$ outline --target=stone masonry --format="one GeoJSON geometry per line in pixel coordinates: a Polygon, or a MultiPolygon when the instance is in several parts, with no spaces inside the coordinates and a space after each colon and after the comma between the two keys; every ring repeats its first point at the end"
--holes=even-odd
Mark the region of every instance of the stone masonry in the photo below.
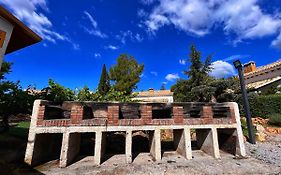
{"type": "Polygon", "coordinates": [[[93,164],[100,165],[105,154],[106,144],[106,140],[108,133],[123,132],[125,139],[125,155],[127,163],[132,163],[132,143],[133,133],[137,131],[143,131],[148,133],[149,145],[149,152],[155,161],[161,160],[161,130],[173,130],[173,140],[176,152],[187,159],[192,159],[191,131],[196,133],[196,142],[199,149],[211,155],[215,158],[220,158],[220,150],[226,150],[235,155],[242,156],[246,156],[241,126],[238,106],[235,102],[221,103],[119,103],[78,102],[65,102],[61,105],[55,105],[48,101],[36,100],[34,104],[25,157],[25,162],[31,165],[37,165],[43,162],[46,158],[56,152],[59,156],[59,167],[65,167],[72,163],[79,153],[82,133],[91,133],[95,135],[94,144],[94,160],[93,164]]]}

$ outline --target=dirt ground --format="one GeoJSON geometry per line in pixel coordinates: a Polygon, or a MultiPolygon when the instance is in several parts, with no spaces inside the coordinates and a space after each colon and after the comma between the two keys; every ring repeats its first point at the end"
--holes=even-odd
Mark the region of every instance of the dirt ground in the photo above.
{"type": "Polygon", "coordinates": [[[26,165],[23,161],[26,144],[26,138],[19,139],[19,138],[11,136],[7,137],[10,139],[4,139],[0,134],[0,174],[6,175],[19,174],[66,174],[64,175],[78,174],[117,175],[130,174],[141,175],[145,174],[156,175],[162,175],[175,174],[179,175],[184,174],[281,174],[281,135],[275,135],[269,136],[267,142],[258,142],[256,145],[246,144],[248,154],[248,158],[241,159],[225,152],[221,152],[221,159],[215,159],[199,150],[193,151],[194,158],[191,160],[187,160],[175,152],[169,151],[164,152],[162,161],[154,162],[147,152],[138,154],[135,158],[132,164],[126,164],[124,154],[116,154],[110,157],[99,166],[93,166],[93,156],[80,157],[73,163],[66,168],[58,168],[58,160],[54,160],[33,168],[26,165]]]}

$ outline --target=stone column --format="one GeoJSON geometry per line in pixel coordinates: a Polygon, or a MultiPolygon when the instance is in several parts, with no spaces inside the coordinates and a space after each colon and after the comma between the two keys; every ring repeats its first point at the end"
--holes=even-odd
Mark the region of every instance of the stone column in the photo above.
{"type": "Polygon", "coordinates": [[[161,140],[160,129],[156,128],[155,130],[150,132],[149,135],[150,149],[150,153],[154,160],[159,161],[157,160],[161,160],[161,140]]]}
{"type": "Polygon", "coordinates": [[[95,160],[94,164],[96,165],[100,165],[101,163],[101,161],[105,152],[106,146],[106,133],[104,133],[101,131],[97,131],[95,137],[95,149],[94,162],[95,160]]]}
{"type": "Polygon", "coordinates": [[[80,151],[81,137],[81,133],[69,133],[67,132],[63,134],[62,146],[60,160],[60,167],[65,167],[70,163],[76,158],[80,151]]]}
{"type": "MultiPolygon", "coordinates": [[[[236,148],[236,154],[244,157],[245,155],[246,157],[246,152],[244,142],[242,129],[241,124],[239,110],[238,104],[234,102],[231,102],[227,103],[230,107],[231,108],[233,109],[234,113],[233,115],[235,115],[235,119],[237,124],[236,129],[237,138],[236,143],[237,141],[236,148]]],[[[233,117],[232,115],[231,117],[233,117]]]]}
{"type": "Polygon", "coordinates": [[[126,146],[125,144],[126,148],[125,150],[126,158],[126,162],[128,163],[132,163],[132,132],[131,130],[127,130],[126,133],[126,146]]]}
{"type": "Polygon", "coordinates": [[[32,165],[33,159],[33,155],[35,143],[36,137],[36,131],[37,119],[39,115],[40,110],[39,110],[41,105],[49,103],[47,101],[39,100],[35,100],[34,102],[33,109],[32,113],[30,126],[29,131],[28,140],[26,149],[25,158],[24,160],[27,164],[32,165]]]}

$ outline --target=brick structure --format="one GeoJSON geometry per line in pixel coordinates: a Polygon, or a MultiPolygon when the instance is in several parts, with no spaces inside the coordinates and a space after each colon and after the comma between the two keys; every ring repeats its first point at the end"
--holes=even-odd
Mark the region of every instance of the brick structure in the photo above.
{"type": "Polygon", "coordinates": [[[48,151],[55,152],[48,148],[42,149],[51,144],[51,138],[60,138],[61,142],[54,142],[61,145],[59,150],[60,167],[65,167],[72,162],[78,153],[80,148],[80,135],[83,133],[95,133],[94,160],[93,164],[99,165],[104,154],[107,134],[109,132],[121,132],[125,133],[125,147],[126,161],[132,163],[132,133],[135,131],[144,131],[148,133],[150,154],[156,161],[161,159],[161,130],[169,129],[173,131],[174,143],[176,152],[188,159],[192,159],[191,136],[191,130],[196,130],[196,134],[197,144],[200,149],[216,158],[220,158],[219,149],[223,146],[232,144],[233,154],[245,156],[245,151],[239,114],[238,105],[232,102],[228,103],[143,103],[107,103],[85,102],[65,102],[60,106],[54,106],[51,102],[40,100],[36,100],[34,104],[25,158],[25,162],[31,165],[37,164],[48,155],[48,151]],[[44,139],[47,134],[50,139],[44,139]]]}

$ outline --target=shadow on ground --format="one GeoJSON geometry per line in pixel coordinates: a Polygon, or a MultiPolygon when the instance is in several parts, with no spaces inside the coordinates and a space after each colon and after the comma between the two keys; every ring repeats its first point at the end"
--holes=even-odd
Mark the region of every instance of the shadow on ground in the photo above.
{"type": "Polygon", "coordinates": [[[31,167],[25,163],[24,162],[24,158],[27,141],[28,136],[28,132],[29,122],[23,122],[25,123],[20,123],[16,125],[11,126],[9,130],[4,132],[5,133],[0,133],[0,174],[3,175],[38,175],[43,174],[31,167]]]}

